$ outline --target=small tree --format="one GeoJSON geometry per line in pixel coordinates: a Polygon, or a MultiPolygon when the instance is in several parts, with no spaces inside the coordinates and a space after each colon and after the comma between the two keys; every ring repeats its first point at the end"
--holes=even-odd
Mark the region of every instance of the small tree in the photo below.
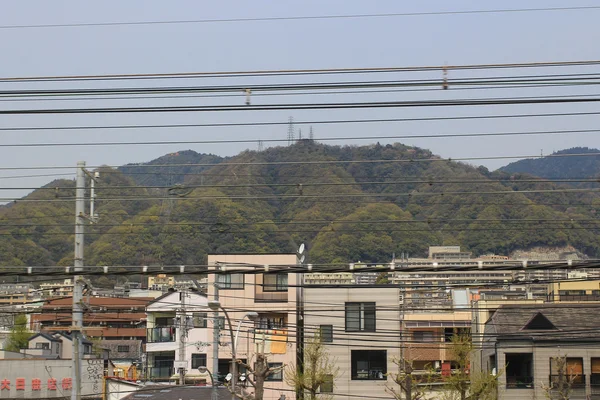
{"type": "Polygon", "coordinates": [[[498,383],[498,376],[488,373],[481,372],[473,375],[470,370],[470,362],[473,351],[473,345],[469,334],[463,333],[455,333],[450,340],[450,353],[457,367],[448,377],[445,377],[445,397],[449,399],[472,400],[493,400],[497,398],[498,383]]]}
{"type": "Polygon", "coordinates": [[[569,368],[566,356],[558,356],[552,358],[553,369],[552,373],[556,372],[556,379],[551,380],[548,386],[541,382],[541,386],[545,393],[545,397],[548,399],[565,400],[569,400],[572,392],[573,385],[579,375],[574,372],[573,368],[569,368]]]}
{"type": "Polygon", "coordinates": [[[21,348],[24,349],[28,347],[28,340],[32,334],[29,330],[27,326],[27,318],[25,314],[19,314],[14,318],[14,322],[9,335],[6,347],[6,350],[11,351],[19,352],[21,348]]]}
{"type": "Polygon", "coordinates": [[[243,400],[263,400],[264,394],[264,383],[267,377],[279,371],[282,371],[284,367],[269,367],[267,357],[262,353],[258,353],[256,356],[256,361],[253,366],[248,363],[244,363],[240,360],[237,360],[238,364],[245,367],[247,372],[246,375],[246,380],[254,389],[253,393],[246,390],[240,384],[238,379],[238,385],[239,391],[234,392],[233,388],[229,388],[230,392],[237,398],[243,400]]]}
{"type": "Polygon", "coordinates": [[[335,364],[335,360],[330,357],[328,352],[322,342],[320,333],[317,333],[314,337],[307,342],[304,347],[304,356],[303,371],[296,366],[290,366],[285,371],[285,382],[297,391],[307,395],[309,400],[316,400],[318,394],[320,399],[328,399],[333,397],[327,394],[319,394],[318,392],[322,385],[327,384],[333,385],[335,378],[339,372],[339,368],[335,364]]]}
{"type": "Polygon", "coordinates": [[[386,385],[386,391],[392,395],[397,400],[419,400],[424,399],[428,388],[427,384],[431,381],[431,371],[425,375],[418,375],[414,374],[413,360],[402,359],[392,361],[398,366],[398,373],[387,373],[399,387],[399,390],[392,386],[386,385]]]}

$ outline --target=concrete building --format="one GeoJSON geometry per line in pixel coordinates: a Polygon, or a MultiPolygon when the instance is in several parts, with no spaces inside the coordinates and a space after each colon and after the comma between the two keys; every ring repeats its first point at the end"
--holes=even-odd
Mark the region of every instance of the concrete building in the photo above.
{"type": "Polygon", "coordinates": [[[389,394],[385,392],[385,386],[388,382],[387,373],[396,372],[397,367],[392,361],[400,357],[401,327],[399,307],[400,288],[390,287],[377,287],[356,285],[352,287],[337,288],[333,290],[323,287],[308,287],[304,289],[304,304],[305,334],[307,338],[319,333],[329,354],[339,367],[339,373],[333,380],[333,385],[326,388],[324,393],[333,394],[335,399],[355,400],[359,396],[388,398],[389,394]]]}
{"type": "Polygon", "coordinates": [[[207,297],[199,292],[183,291],[179,292],[170,292],[150,302],[146,308],[147,318],[146,367],[146,378],[151,380],[162,381],[177,379],[178,375],[178,368],[186,368],[186,381],[206,381],[206,377],[199,377],[198,367],[206,365],[209,342],[207,329],[208,323],[208,316],[207,297]],[[184,352],[182,359],[179,352],[181,343],[184,352]]]}
{"type": "Polygon", "coordinates": [[[351,285],[356,283],[356,281],[353,273],[347,272],[334,272],[330,273],[310,273],[304,274],[304,284],[309,285],[351,285]]]}
{"type": "MultiPolygon", "coordinates": [[[[301,299],[297,286],[301,281],[299,274],[286,272],[288,267],[297,263],[296,254],[232,254],[228,255],[209,255],[208,298],[212,300],[215,295],[215,282],[219,286],[218,297],[222,307],[228,312],[235,330],[238,323],[248,311],[258,312],[258,319],[254,322],[243,319],[236,354],[237,359],[252,363],[258,350],[266,355],[271,367],[296,364],[297,310],[296,306],[301,299]],[[224,274],[220,275],[214,272],[226,272],[233,270],[240,271],[244,273],[224,274]]],[[[271,375],[265,383],[265,400],[278,400],[282,394],[288,399],[295,399],[294,392],[283,380],[283,371],[271,375]]],[[[229,372],[232,355],[231,339],[228,331],[229,327],[225,326],[225,330],[221,331],[219,354],[219,376],[224,376],[229,372]]],[[[208,353],[208,366],[212,369],[213,361],[212,352],[208,353]]]]}
{"type": "Polygon", "coordinates": [[[592,317],[597,314],[598,305],[582,304],[546,304],[531,306],[516,305],[500,307],[486,323],[484,335],[483,370],[504,371],[499,378],[498,400],[506,400],[543,399],[546,394],[542,385],[557,384],[561,373],[558,368],[555,357],[566,357],[567,364],[562,373],[569,380],[572,392],[569,399],[594,399],[600,397],[600,336],[597,319],[592,317]]]}
{"type": "MultiPolygon", "coordinates": [[[[153,299],[147,298],[123,298],[101,297],[90,297],[84,296],[84,301],[86,305],[83,318],[84,332],[88,337],[106,340],[140,340],[145,342],[146,336],[146,318],[145,307],[153,299]]],[[[69,331],[72,325],[72,298],[68,297],[48,300],[37,314],[31,314],[31,326],[34,331],[50,332],[69,331]]]]}

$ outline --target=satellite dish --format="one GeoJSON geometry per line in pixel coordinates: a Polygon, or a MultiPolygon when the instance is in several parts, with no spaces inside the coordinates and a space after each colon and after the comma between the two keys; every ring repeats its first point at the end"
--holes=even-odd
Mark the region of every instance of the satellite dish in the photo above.
{"type": "Polygon", "coordinates": [[[303,254],[305,250],[305,244],[303,243],[299,246],[298,250],[298,254],[303,254]]]}

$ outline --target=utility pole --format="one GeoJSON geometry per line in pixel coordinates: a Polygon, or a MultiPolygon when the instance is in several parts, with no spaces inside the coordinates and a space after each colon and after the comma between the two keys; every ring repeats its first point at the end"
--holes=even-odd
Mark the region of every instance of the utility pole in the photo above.
{"type": "MultiPolygon", "coordinates": [[[[187,324],[186,301],[186,292],[181,290],[180,295],[181,305],[181,309],[179,321],[179,359],[180,363],[186,360],[185,353],[186,340],[187,332],[187,324]]],[[[185,368],[179,367],[179,384],[184,386],[185,382],[185,368]]]]}
{"type": "MultiPolygon", "coordinates": [[[[219,381],[218,382],[219,354],[219,344],[220,328],[219,323],[220,323],[218,311],[215,310],[214,314],[213,325],[213,374],[214,378],[212,383],[213,383],[212,391],[211,400],[218,400],[217,386],[219,381]]],[[[215,274],[214,293],[214,300],[217,301],[219,300],[219,288],[218,279],[220,275],[215,274]]]]}
{"type": "Polygon", "coordinates": [[[85,203],[85,162],[81,161],[77,163],[76,178],[75,231],[74,256],[74,269],[75,273],[74,280],[72,312],[72,343],[73,347],[72,366],[72,383],[71,400],[81,400],[81,343],[83,323],[83,288],[82,284],[83,280],[82,276],[77,274],[83,270],[84,252],[84,227],[85,217],[84,213],[85,203]]]}

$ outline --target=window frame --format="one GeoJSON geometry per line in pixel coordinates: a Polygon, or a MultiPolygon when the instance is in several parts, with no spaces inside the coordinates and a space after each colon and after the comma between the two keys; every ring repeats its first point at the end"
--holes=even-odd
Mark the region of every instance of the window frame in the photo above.
{"type": "Polygon", "coordinates": [[[240,273],[236,273],[232,274],[221,274],[217,275],[217,282],[219,289],[226,290],[243,290],[245,282],[244,274],[240,273]]]}
{"type": "Polygon", "coordinates": [[[50,350],[50,343],[48,342],[39,342],[37,343],[36,344],[36,349],[39,349],[50,350]]]}
{"type": "Polygon", "coordinates": [[[276,273],[271,273],[263,274],[263,292],[288,292],[288,272],[278,272],[276,273]],[[268,282],[267,277],[274,278],[275,282],[274,283],[268,282]]]}
{"type": "MultiPolygon", "coordinates": [[[[535,369],[533,364],[534,362],[534,354],[531,352],[524,352],[514,353],[505,353],[505,362],[507,366],[504,375],[505,375],[506,387],[508,389],[535,389],[535,369]],[[521,358],[526,355],[527,355],[529,359],[529,376],[524,376],[509,375],[510,371],[509,369],[511,364],[507,359],[514,357],[521,356],[521,358]],[[516,381],[515,383],[509,382],[509,378],[513,377],[518,378],[523,378],[525,377],[530,378],[531,382],[522,382],[516,381]]],[[[516,365],[522,365],[522,359],[521,363],[516,365]]]]}
{"type": "Polygon", "coordinates": [[[193,369],[197,369],[202,366],[203,367],[207,367],[207,354],[205,353],[192,353],[191,356],[191,368],[193,369]],[[203,360],[203,365],[197,365],[198,360],[202,363],[203,360]]]}
{"type": "Polygon", "coordinates": [[[411,335],[414,342],[423,343],[434,343],[436,342],[435,337],[435,332],[430,330],[414,330],[411,335]]]}
{"type": "Polygon", "coordinates": [[[334,393],[334,382],[333,375],[329,374],[324,376],[324,382],[320,385],[319,389],[319,393],[334,393]]]}
{"type": "Polygon", "coordinates": [[[206,312],[194,312],[192,315],[193,320],[192,318],[193,326],[195,328],[207,328],[208,326],[208,313],[206,312]]]}
{"type": "Polygon", "coordinates": [[[130,346],[128,345],[117,345],[117,352],[120,353],[126,353],[130,352],[130,346]],[[124,349],[126,350],[123,350],[124,349]]]}
{"type": "Polygon", "coordinates": [[[350,370],[351,374],[351,380],[387,380],[387,350],[360,350],[351,350],[350,362],[351,362],[350,370]],[[383,370],[379,371],[381,378],[372,376],[373,372],[375,372],[371,364],[375,363],[375,358],[378,358],[380,363],[382,361],[383,370]],[[367,377],[359,377],[359,372],[358,363],[361,362],[367,362],[367,377]]]}
{"type": "MultiPolygon", "coordinates": [[[[283,381],[283,368],[278,371],[274,373],[272,373],[264,379],[267,381],[279,382],[283,381]]],[[[269,368],[273,368],[282,367],[284,363],[278,362],[269,362],[268,365],[269,368]]]]}
{"type": "Polygon", "coordinates": [[[320,339],[321,343],[332,343],[333,341],[333,325],[319,325],[319,331],[320,339]]]}
{"type": "Polygon", "coordinates": [[[345,302],[345,332],[376,332],[376,302],[345,302]],[[353,320],[350,316],[350,312],[357,312],[358,317],[353,320]],[[355,307],[359,307],[357,309],[353,310],[350,309],[355,307]],[[348,321],[352,322],[351,327],[348,321]],[[369,318],[367,318],[367,313],[369,313],[369,318]],[[369,326],[367,326],[367,322],[370,322],[369,326]],[[372,315],[372,322],[371,319],[371,313],[372,315]]]}

